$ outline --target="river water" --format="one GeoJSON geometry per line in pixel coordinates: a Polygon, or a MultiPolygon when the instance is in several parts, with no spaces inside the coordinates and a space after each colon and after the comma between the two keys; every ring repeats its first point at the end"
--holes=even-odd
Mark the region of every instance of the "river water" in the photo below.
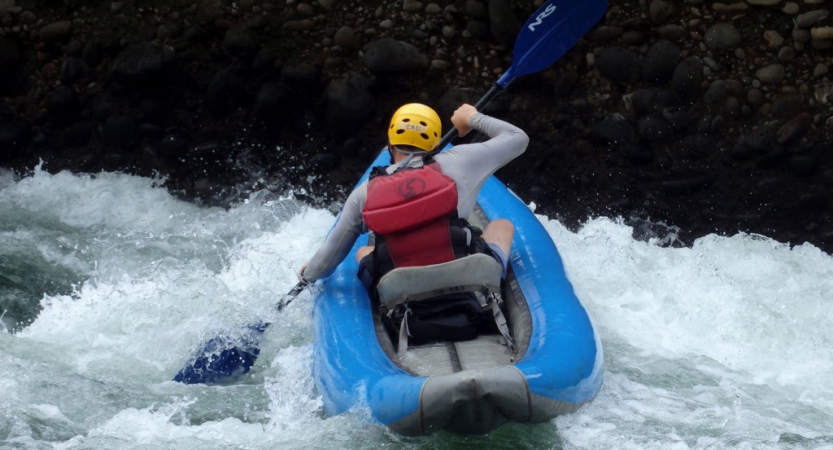
{"type": "Polygon", "coordinates": [[[261,193],[229,210],[200,207],[174,198],[153,179],[104,173],[93,176],[51,175],[36,168],[34,175],[19,180],[0,170],[0,375],[0,449],[377,449],[381,448],[678,449],[833,449],[833,259],[809,244],[793,247],[759,236],[705,237],[689,248],[669,248],[633,239],[633,230],[618,220],[598,217],[574,234],[554,220],[540,217],[561,251],[570,279],[598,328],[605,349],[606,373],[600,396],[574,413],[540,425],[508,425],[484,437],[465,437],[444,433],[422,438],[403,438],[374,423],[363,408],[334,418],[323,417],[311,370],[312,326],[310,293],[302,294],[279,315],[271,307],[296,283],[294,271],[312,255],[335,219],[332,211],[312,208],[295,200],[261,193]],[[169,381],[203,340],[260,319],[274,321],[252,374],[226,386],[187,386],[169,381]]]}

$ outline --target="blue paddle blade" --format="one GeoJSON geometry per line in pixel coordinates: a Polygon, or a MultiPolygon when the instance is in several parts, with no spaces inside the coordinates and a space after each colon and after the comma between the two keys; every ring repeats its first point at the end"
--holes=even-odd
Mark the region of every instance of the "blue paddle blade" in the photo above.
{"type": "Polygon", "coordinates": [[[230,381],[248,372],[255,362],[260,352],[259,341],[268,323],[261,322],[248,325],[239,336],[233,339],[222,334],[208,341],[196,355],[194,361],[183,367],[172,380],[174,381],[189,384],[212,384],[223,381],[230,381]]]}
{"type": "Polygon", "coordinates": [[[513,80],[518,77],[540,71],[553,63],[567,52],[603,16],[607,8],[606,0],[550,0],[543,4],[530,18],[521,30],[515,43],[512,66],[496,82],[501,88],[505,88],[513,80]]]}

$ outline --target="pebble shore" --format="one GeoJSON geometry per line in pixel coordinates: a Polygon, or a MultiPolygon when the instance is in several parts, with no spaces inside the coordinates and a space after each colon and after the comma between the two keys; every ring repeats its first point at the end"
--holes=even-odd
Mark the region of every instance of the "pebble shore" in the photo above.
{"type": "MultiPolygon", "coordinates": [[[[96,172],[107,169],[164,178],[167,188],[188,200],[226,206],[264,188],[277,192],[306,185],[324,203],[345,198],[357,175],[384,144],[386,122],[396,106],[413,100],[431,104],[446,118],[461,101],[475,102],[511,64],[513,43],[521,26],[543,1],[475,0],[428,2],[413,0],[279,0],[65,1],[0,0],[0,165],[24,173],[43,160],[48,171],[96,172]]],[[[594,216],[622,217],[640,238],[665,237],[672,225],[679,239],[671,245],[688,245],[703,234],[748,232],[796,245],[808,242],[827,252],[833,251],[833,161],[831,139],[833,128],[833,23],[826,0],[658,0],[634,1],[610,0],[605,17],[559,61],[541,72],[518,79],[484,111],[523,127],[532,138],[528,153],[499,172],[499,176],[524,198],[537,203],[539,211],[574,227],[594,216]]]]}

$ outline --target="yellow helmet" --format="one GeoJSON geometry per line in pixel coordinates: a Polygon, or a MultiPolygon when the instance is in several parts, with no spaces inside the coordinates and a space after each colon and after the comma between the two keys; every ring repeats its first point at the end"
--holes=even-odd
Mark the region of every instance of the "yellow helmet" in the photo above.
{"type": "Polygon", "coordinates": [[[393,114],[388,131],[389,143],[394,146],[399,145],[409,145],[430,152],[435,150],[441,138],[441,122],[437,113],[431,108],[425,105],[417,103],[410,103],[402,106],[393,114]]]}

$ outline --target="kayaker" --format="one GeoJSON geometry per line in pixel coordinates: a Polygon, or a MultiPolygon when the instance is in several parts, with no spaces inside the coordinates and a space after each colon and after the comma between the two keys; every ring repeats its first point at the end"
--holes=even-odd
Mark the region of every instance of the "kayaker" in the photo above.
{"type": "Polygon", "coordinates": [[[488,177],[525,151],[529,138],[522,130],[504,121],[479,113],[472,105],[464,104],[454,111],[451,120],[460,137],[475,129],[490,137],[488,141],[457,146],[437,155],[437,147],[442,137],[441,122],[436,112],[428,106],[414,103],[402,106],[393,114],[388,131],[391,165],[375,169],[369,181],[364,182],[350,194],[336,223],[323,245],[297,274],[304,283],[328,277],[349,253],[358,237],[372,229],[385,244],[361,247],[355,256],[360,264],[359,277],[368,289],[372,289],[383,274],[395,267],[425,265],[444,262],[476,252],[491,254],[503,267],[505,272],[514,232],[514,225],[507,219],[492,220],[482,232],[470,226],[463,219],[471,215],[481,188],[488,177]]]}

